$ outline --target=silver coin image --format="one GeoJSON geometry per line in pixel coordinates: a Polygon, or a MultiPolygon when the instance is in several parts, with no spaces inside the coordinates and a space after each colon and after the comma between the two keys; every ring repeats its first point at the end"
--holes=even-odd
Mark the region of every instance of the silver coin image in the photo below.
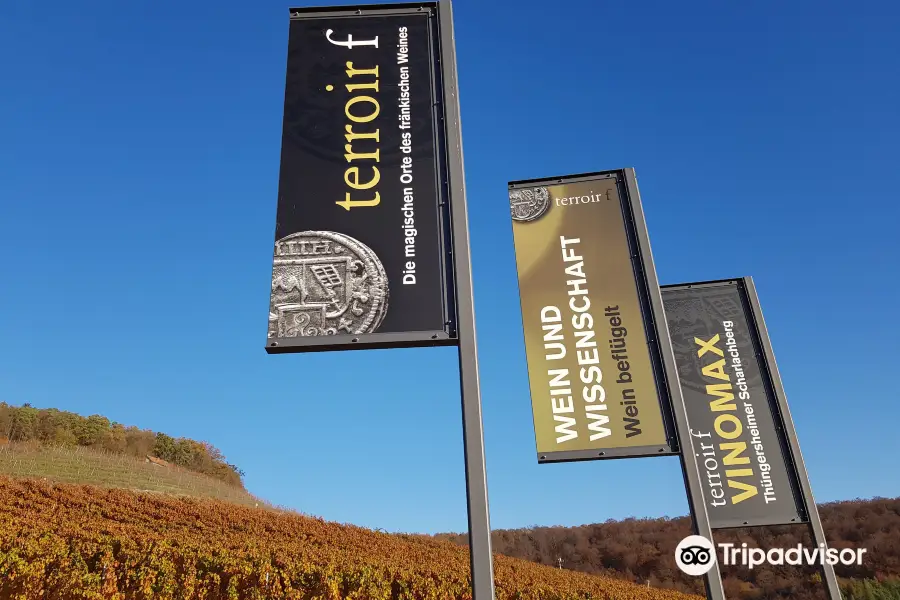
{"type": "Polygon", "coordinates": [[[389,292],[387,276],[381,261],[371,249],[359,241],[343,234],[325,231],[306,231],[289,235],[276,241],[274,253],[268,336],[272,338],[372,333],[380,326],[387,312],[389,292]]]}
{"type": "Polygon", "coordinates": [[[520,189],[509,191],[510,206],[512,219],[518,221],[533,221],[544,215],[547,211],[550,205],[548,188],[544,187],[538,187],[529,189],[520,189]]]}

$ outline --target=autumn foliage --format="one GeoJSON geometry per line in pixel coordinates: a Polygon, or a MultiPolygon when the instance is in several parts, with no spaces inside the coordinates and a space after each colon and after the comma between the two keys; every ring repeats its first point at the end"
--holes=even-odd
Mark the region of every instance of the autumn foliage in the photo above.
{"type": "MultiPolygon", "coordinates": [[[[680,572],[672,559],[673,551],[681,539],[690,534],[690,519],[683,518],[629,519],[575,527],[540,527],[492,532],[494,552],[555,566],[561,558],[564,568],[641,582],[650,581],[652,585],[700,593],[700,579],[687,576],[680,572]]],[[[861,582],[883,581],[882,589],[900,589],[898,585],[885,580],[900,578],[900,499],[875,498],[818,505],[829,546],[836,548],[866,548],[862,566],[835,565],[836,574],[844,583],[845,597],[864,598],[858,590],[861,582]]],[[[773,566],[763,565],[750,570],[739,566],[721,566],[727,598],[739,600],[789,598],[795,600],[825,599],[826,595],[816,567],[773,566]]],[[[795,547],[798,543],[810,548],[815,547],[804,525],[775,526],[716,531],[715,540],[765,549],[795,547]]],[[[460,545],[467,544],[466,535],[442,534],[435,538],[451,540],[460,545]]],[[[894,595],[873,597],[898,598],[894,595]]]]}
{"type": "MultiPolygon", "coordinates": [[[[85,598],[124,600],[226,599],[411,600],[470,599],[468,549],[443,541],[379,533],[356,527],[340,525],[288,512],[250,508],[221,502],[43,482],[0,478],[0,598],[71,600],[85,598]]],[[[656,600],[688,600],[684,594],[539,565],[497,555],[495,562],[497,600],[572,600],[579,599],[656,600]]]]}

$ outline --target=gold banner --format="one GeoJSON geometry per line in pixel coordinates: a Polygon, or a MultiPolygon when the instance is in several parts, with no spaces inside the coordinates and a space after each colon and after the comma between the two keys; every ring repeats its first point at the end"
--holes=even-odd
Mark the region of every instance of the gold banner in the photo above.
{"type": "Polygon", "coordinates": [[[666,436],[626,230],[622,202],[615,177],[540,187],[519,187],[509,190],[537,449],[538,453],[598,450],[667,444],[666,436]]]}

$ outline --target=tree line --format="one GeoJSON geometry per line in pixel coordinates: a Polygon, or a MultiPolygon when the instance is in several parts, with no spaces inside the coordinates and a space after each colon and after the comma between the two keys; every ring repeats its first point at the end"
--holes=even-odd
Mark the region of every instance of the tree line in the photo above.
{"type": "Polygon", "coordinates": [[[143,458],[152,456],[181,467],[216,478],[244,490],[243,472],[236,466],[227,462],[220,450],[208,443],[185,438],[178,438],[144,429],[120,424],[100,415],[83,416],[73,413],[52,408],[44,409],[36,408],[27,403],[22,406],[13,406],[0,401],[0,434],[7,442],[68,446],[78,446],[143,458]]]}
{"type": "MultiPolygon", "coordinates": [[[[655,519],[630,519],[573,527],[538,527],[510,530],[497,530],[492,533],[493,550],[498,553],[556,567],[631,580],[639,583],[703,594],[703,579],[686,576],[675,565],[674,550],[680,540],[691,533],[689,517],[667,518],[655,519]]],[[[900,499],[875,498],[871,500],[856,500],[818,505],[830,548],[867,548],[860,566],[835,565],[835,572],[841,580],[845,598],[862,599],[900,599],[900,499]]],[[[752,568],[720,564],[726,595],[729,599],[763,599],[786,598],[806,600],[827,598],[816,567],[778,566],[763,566],[752,568]]],[[[715,541],[761,548],[815,547],[805,525],[792,525],[725,530],[715,532],[715,541]]],[[[434,537],[462,544],[468,543],[466,534],[439,534],[434,537]]]]}

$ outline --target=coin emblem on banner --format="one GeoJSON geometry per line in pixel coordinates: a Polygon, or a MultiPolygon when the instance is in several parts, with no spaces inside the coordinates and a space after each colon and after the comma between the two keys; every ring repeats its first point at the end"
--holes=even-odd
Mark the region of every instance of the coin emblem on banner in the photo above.
{"type": "Polygon", "coordinates": [[[278,240],[275,245],[269,320],[268,337],[290,337],[372,333],[380,326],[387,312],[389,290],[385,270],[379,257],[362,242],[340,233],[324,231],[306,231],[289,235],[278,240]]]}
{"type": "Polygon", "coordinates": [[[512,218],[517,221],[532,221],[537,219],[543,215],[549,209],[549,192],[547,187],[537,187],[536,188],[511,190],[509,193],[510,205],[512,218]]]}

